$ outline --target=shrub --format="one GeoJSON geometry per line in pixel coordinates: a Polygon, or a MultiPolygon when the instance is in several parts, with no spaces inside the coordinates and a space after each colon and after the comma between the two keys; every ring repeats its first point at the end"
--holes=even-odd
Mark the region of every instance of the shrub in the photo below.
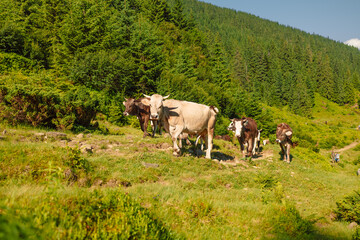
{"type": "Polygon", "coordinates": [[[29,124],[36,126],[54,127],[60,129],[72,129],[75,123],[77,124],[88,127],[92,119],[94,119],[99,108],[99,104],[98,95],[94,92],[92,92],[83,87],[74,87],[62,94],[61,94],[59,90],[48,87],[42,87],[31,85],[10,84],[8,85],[0,85],[0,118],[6,119],[10,123],[14,125],[22,123],[29,124]]]}
{"type": "Polygon", "coordinates": [[[112,190],[104,191],[96,190],[90,193],[80,191],[72,195],[49,193],[47,196],[36,199],[32,199],[33,203],[22,207],[15,216],[19,221],[21,217],[31,216],[33,220],[28,225],[32,226],[38,230],[47,239],[171,239],[173,238],[170,232],[160,221],[155,218],[145,209],[135,202],[127,195],[118,190],[112,190]]]}
{"type": "Polygon", "coordinates": [[[286,235],[291,237],[291,239],[302,239],[309,238],[305,236],[309,236],[313,231],[313,222],[307,219],[303,219],[300,214],[296,207],[288,203],[286,203],[279,206],[274,207],[272,214],[273,214],[272,221],[274,228],[275,233],[282,235],[286,235]]]}
{"type": "Polygon", "coordinates": [[[356,191],[354,191],[354,193],[345,197],[344,199],[337,202],[336,201],[337,209],[333,212],[335,212],[337,220],[341,220],[351,222],[355,222],[360,225],[360,193],[356,191]]]}

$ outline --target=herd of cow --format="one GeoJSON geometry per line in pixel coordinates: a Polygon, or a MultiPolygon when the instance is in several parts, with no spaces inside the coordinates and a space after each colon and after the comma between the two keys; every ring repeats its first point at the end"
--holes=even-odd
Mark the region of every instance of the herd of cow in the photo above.
{"type": "MultiPolygon", "coordinates": [[[[147,130],[149,120],[151,121],[152,129],[152,136],[154,136],[157,129],[163,129],[170,134],[173,142],[173,154],[177,156],[180,155],[180,149],[182,146],[182,139],[188,140],[188,135],[193,135],[197,136],[195,146],[200,139],[205,142],[206,148],[206,158],[211,158],[211,151],[213,147],[213,141],[216,118],[216,116],[219,111],[216,107],[191,102],[172,99],[167,99],[169,96],[164,97],[158,94],[150,96],[144,94],[144,98],[135,99],[131,98],[127,99],[123,103],[126,108],[124,114],[126,116],[131,115],[136,116],[139,120],[141,128],[144,133],[144,137],[150,135],[147,130]]],[[[245,145],[247,145],[247,151],[246,156],[249,157],[256,153],[256,146],[259,151],[260,141],[260,134],[261,130],[258,130],[256,122],[252,119],[248,117],[244,117],[240,119],[231,119],[231,123],[228,127],[228,131],[233,131],[239,142],[243,153],[243,157],[245,157],[245,145]]],[[[291,140],[293,132],[289,125],[285,123],[282,123],[277,126],[276,136],[276,140],[280,145],[284,160],[290,163],[290,147],[295,145],[291,140]]]]}

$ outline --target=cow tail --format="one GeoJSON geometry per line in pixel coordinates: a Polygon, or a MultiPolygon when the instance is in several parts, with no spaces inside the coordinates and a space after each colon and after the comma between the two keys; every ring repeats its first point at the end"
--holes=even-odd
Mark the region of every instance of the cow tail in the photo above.
{"type": "Polygon", "coordinates": [[[292,140],[290,139],[287,140],[289,141],[292,148],[296,148],[294,147],[298,146],[298,142],[292,142],[292,140]]]}
{"type": "Polygon", "coordinates": [[[210,109],[216,113],[214,114],[218,114],[219,112],[218,108],[214,106],[210,106],[210,109]]]}

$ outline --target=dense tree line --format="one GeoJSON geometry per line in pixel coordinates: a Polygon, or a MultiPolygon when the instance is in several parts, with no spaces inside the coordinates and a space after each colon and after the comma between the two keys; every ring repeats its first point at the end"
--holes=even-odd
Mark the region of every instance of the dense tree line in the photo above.
{"type": "Polygon", "coordinates": [[[261,109],[258,103],[262,101],[270,105],[289,105],[291,110],[301,115],[310,116],[315,92],[341,104],[354,103],[354,91],[360,88],[360,54],[353,49],[320,37],[311,35],[242,13],[230,10],[225,10],[198,1],[132,0],[3,0],[0,4],[0,67],[2,83],[8,91],[3,91],[2,101],[3,109],[10,109],[11,97],[17,98],[9,92],[21,94],[17,85],[36,85],[36,89],[46,87],[56,92],[57,102],[62,102],[66,91],[82,92],[85,85],[89,96],[96,96],[96,101],[92,101],[92,110],[105,113],[112,121],[123,122],[121,104],[123,97],[139,96],[143,93],[171,94],[173,98],[192,101],[217,106],[221,111],[218,132],[225,133],[225,118],[246,115],[259,120],[260,126],[269,132],[273,127],[269,115],[261,109]]]}
{"type": "Polygon", "coordinates": [[[222,40],[225,49],[233,80],[238,82],[244,89],[255,94],[263,101],[271,105],[289,105],[291,110],[300,115],[311,116],[311,109],[314,104],[314,93],[316,92],[329,99],[342,105],[347,104],[353,104],[355,100],[355,91],[359,89],[360,77],[360,53],[357,49],[314,34],[309,34],[290,27],[282,26],[277,23],[262,19],[249,14],[229,9],[225,9],[193,0],[183,0],[188,12],[196,12],[196,19],[201,30],[219,34],[222,40]]]}

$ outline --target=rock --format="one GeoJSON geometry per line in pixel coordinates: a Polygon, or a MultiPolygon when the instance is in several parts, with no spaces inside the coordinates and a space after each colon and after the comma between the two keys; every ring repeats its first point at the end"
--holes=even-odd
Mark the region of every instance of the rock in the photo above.
{"type": "Polygon", "coordinates": [[[93,153],[93,147],[90,145],[82,145],[80,148],[81,152],[84,153],[93,153]]]}
{"type": "Polygon", "coordinates": [[[78,186],[81,187],[85,187],[88,183],[89,179],[88,181],[88,178],[80,178],[78,181],[78,186]]]}
{"type": "Polygon", "coordinates": [[[52,138],[58,140],[58,139],[62,140],[66,140],[67,139],[67,135],[65,133],[57,132],[47,132],[46,135],[47,138],[52,138]]]}
{"type": "Polygon", "coordinates": [[[82,139],[83,137],[84,139],[84,135],[85,134],[81,133],[77,135],[76,138],[82,139]]]}
{"type": "Polygon", "coordinates": [[[96,179],[93,184],[93,186],[101,186],[103,184],[103,180],[99,179],[96,179]]]}
{"type": "Polygon", "coordinates": [[[348,226],[348,228],[352,229],[357,227],[359,225],[355,222],[351,222],[348,226]]]}
{"type": "Polygon", "coordinates": [[[36,138],[37,139],[38,139],[42,141],[44,140],[46,135],[44,134],[46,133],[36,133],[34,134],[36,138]]]}
{"type": "Polygon", "coordinates": [[[74,173],[69,167],[68,170],[67,168],[64,172],[65,178],[66,179],[70,181],[76,181],[77,177],[74,173]]]}
{"type": "Polygon", "coordinates": [[[148,163],[142,162],[142,165],[147,168],[158,168],[159,166],[159,164],[148,163]]]}

